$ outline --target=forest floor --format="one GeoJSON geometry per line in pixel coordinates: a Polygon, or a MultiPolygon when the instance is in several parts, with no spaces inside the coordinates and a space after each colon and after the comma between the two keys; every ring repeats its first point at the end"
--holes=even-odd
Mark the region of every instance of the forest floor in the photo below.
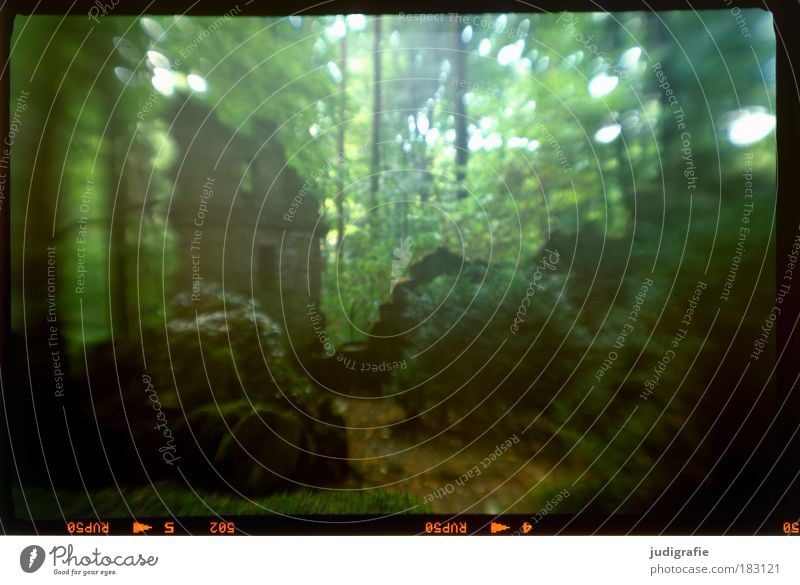
{"type": "Polygon", "coordinates": [[[96,490],[59,490],[59,504],[49,489],[26,489],[26,494],[15,493],[15,507],[23,518],[31,512],[38,519],[62,517],[62,509],[77,517],[126,517],[131,513],[142,516],[199,515],[212,510],[217,514],[319,514],[466,513],[495,515],[506,513],[535,514],[557,492],[565,487],[570,488],[576,472],[565,465],[554,466],[552,461],[532,457],[554,431],[542,424],[525,431],[528,421],[521,417],[502,419],[502,431],[482,432],[464,422],[410,419],[396,399],[337,399],[335,408],[347,427],[348,458],[352,473],[342,490],[304,490],[267,494],[252,501],[227,492],[214,493],[169,482],[96,490]],[[437,429],[452,427],[444,433],[437,429]]]}
{"type": "Polygon", "coordinates": [[[408,417],[399,404],[391,399],[374,400],[338,399],[337,410],[346,423],[350,464],[358,478],[356,484],[360,487],[383,487],[404,492],[436,513],[464,512],[481,514],[518,513],[533,513],[546,503],[550,494],[563,488],[566,478],[560,469],[551,470],[552,464],[530,460],[540,444],[532,437],[533,429],[523,434],[524,424],[515,432],[520,441],[493,457],[498,442],[488,434],[475,439],[456,429],[437,435],[428,424],[402,423],[408,417]]]}

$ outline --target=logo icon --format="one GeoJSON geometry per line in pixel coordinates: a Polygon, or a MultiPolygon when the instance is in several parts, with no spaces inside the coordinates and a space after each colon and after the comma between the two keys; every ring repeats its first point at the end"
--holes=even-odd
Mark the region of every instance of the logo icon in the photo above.
{"type": "Polygon", "coordinates": [[[20,555],[20,565],[22,570],[27,573],[33,573],[40,569],[45,560],[45,552],[43,548],[37,545],[29,545],[23,549],[20,555]]]}
{"type": "Polygon", "coordinates": [[[507,525],[496,522],[491,522],[490,529],[491,534],[494,534],[508,530],[510,527],[507,525]]]}

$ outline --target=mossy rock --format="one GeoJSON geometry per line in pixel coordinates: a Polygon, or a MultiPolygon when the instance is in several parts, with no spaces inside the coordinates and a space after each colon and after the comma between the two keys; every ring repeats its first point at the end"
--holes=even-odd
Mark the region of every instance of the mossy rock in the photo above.
{"type": "Polygon", "coordinates": [[[304,436],[304,425],[299,416],[266,408],[261,408],[251,411],[240,419],[230,432],[225,434],[220,442],[213,459],[213,464],[234,487],[246,493],[263,494],[283,484],[289,484],[296,480],[303,454],[304,436]]]}
{"type": "Polygon", "coordinates": [[[226,403],[208,404],[193,411],[176,425],[179,444],[189,446],[184,466],[193,482],[227,491],[234,490],[256,497],[281,489],[292,489],[302,485],[327,488],[337,487],[345,482],[350,471],[346,460],[348,451],[344,421],[333,413],[316,413],[323,418],[318,422],[297,412],[288,405],[283,409],[275,405],[251,404],[245,400],[226,403]]]}

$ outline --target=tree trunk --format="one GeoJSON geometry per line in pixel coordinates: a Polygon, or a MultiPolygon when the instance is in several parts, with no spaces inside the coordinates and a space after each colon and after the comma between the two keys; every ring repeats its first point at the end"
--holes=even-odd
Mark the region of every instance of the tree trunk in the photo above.
{"type": "MultiPolygon", "coordinates": [[[[380,156],[380,146],[382,99],[382,72],[381,43],[382,39],[381,16],[376,16],[374,22],[374,54],[373,58],[374,76],[373,119],[372,131],[370,177],[370,206],[372,207],[371,218],[375,218],[380,182],[381,161],[380,156]]],[[[371,225],[376,223],[372,220],[371,225]]]]}
{"type": "Polygon", "coordinates": [[[465,79],[467,67],[466,58],[466,51],[462,39],[462,28],[457,22],[453,24],[454,43],[454,75],[459,81],[455,88],[454,113],[455,123],[456,175],[458,199],[463,199],[467,197],[467,190],[463,186],[466,176],[466,171],[468,159],[468,146],[467,127],[466,106],[464,97],[466,90],[461,81],[465,79]]]}
{"type": "MultiPolygon", "coordinates": [[[[340,260],[341,256],[345,225],[344,177],[345,171],[345,128],[346,106],[347,74],[346,70],[347,64],[347,52],[346,35],[340,40],[340,68],[342,77],[341,86],[341,96],[337,137],[337,191],[336,195],[337,223],[336,260],[340,260]]],[[[339,271],[344,267],[339,266],[339,271]]]]}
{"type": "MultiPolygon", "coordinates": [[[[126,146],[123,142],[120,130],[120,122],[113,118],[110,123],[110,143],[109,147],[112,170],[110,174],[109,193],[114,195],[108,198],[109,208],[108,212],[110,233],[109,268],[110,310],[114,331],[114,337],[125,339],[128,333],[128,320],[127,316],[128,302],[128,259],[132,257],[126,246],[127,209],[129,204],[128,187],[125,169],[121,163],[125,156],[126,146]]],[[[109,113],[115,119],[118,113],[109,113]]]]}

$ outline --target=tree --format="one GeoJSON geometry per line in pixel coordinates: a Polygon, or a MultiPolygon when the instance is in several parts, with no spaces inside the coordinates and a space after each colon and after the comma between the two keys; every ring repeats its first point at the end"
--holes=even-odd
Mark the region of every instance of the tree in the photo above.
{"type": "Polygon", "coordinates": [[[345,149],[345,136],[347,109],[347,37],[345,33],[340,40],[340,63],[339,68],[341,72],[339,115],[339,123],[337,129],[337,193],[336,198],[337,220],[336,260],[339,265],[339,270],[343,270],[342,259],[342,249],[345,227],[345,176],[346,172],[345,149]]]}
{"type": "Polygon", "coordinates": [[[464,29],[456,21],[452,26],[455,68],[455,78],[459,81],[455,84],[454,99],[455,133],[456,165],[457,198],[462,199],[467,197],[468,193],[464,186],[466,178],[466,168],[469,154],[467,130],[467,117],[465,100],[467,73],[467,55],[462,38],[464,29]]]}
{"type": "Polygon", "coordinates": [[[370,205],[375,213],[377,212],[378,198],[380,183],[381,164],[380,151],[382,108],[382,38],[381,17],[377,15],[374,19],[373,60],[373,81],[374,85],[372,121],[371,155],[370,172],[370,205]]]}

